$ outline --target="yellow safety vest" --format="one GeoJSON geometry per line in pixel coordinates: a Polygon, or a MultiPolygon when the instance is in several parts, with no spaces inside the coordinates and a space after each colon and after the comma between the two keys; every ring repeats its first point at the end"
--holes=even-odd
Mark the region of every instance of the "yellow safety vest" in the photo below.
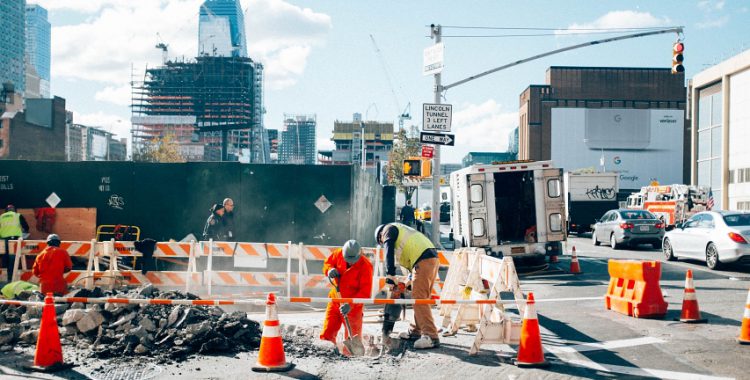
{"type": "Polygon", "coordinates": [[[430,248],[435,248],[431,241],[424,235],[412,228],[400,223],[390,223],[398,229],[399,233],[395,245],[394,251],[396,260],[400,265],[409,270],[412,270],[416,262],[420,257],[424,251],[430,248]]]}
{"type": "Polygon", "coordinates": [[[22,230],[20,222],[20,214],[12,211],[9,211],[0,215],[0,238],[16,237],[20,237],[22,234],[22,230]]]}

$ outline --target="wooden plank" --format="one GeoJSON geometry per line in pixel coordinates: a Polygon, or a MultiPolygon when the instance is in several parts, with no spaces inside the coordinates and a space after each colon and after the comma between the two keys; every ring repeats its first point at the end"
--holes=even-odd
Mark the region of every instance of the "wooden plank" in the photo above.
{"type": "MultiPolygon", "coordinates": [[[[88,241],[96,237],[96,208],[56,208],[56,219],[51,232],[58,234],[62,240],[71,241],[88,241]]],[[[45,240],[49,232],[38,231],[36,227],[35,209],[20,209],[18,210],[24,217],[29,225],[30,231],[30,235],[29,239],[36,240],[45,240]]]]}

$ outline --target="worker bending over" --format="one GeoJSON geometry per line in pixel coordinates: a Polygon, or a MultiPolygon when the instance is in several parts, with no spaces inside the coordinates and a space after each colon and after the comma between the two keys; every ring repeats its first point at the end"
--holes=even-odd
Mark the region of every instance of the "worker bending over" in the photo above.
{"type": "MultiPolygon", "coordinates": [[[[384,247],[386,254],[385,258],[387,273],[386,282],[392,286],[397,285],[396,274],[396,263],[413,273],[412,288],[412,298],[417,299],[429,299],[439,269],[438,254],[433,244],[426,236],[412,228],[400,223],[391,223],[378,226],[375,233],[376,242],[384,247]]],[[[414,304],[414,323],[408,332],[402,332],[398,337],[402,339],[415,340],[414,348],[425,349],[439,347],[438,331],[433,319],[430,305],[414,304]]]]}
{"type": "Polygon", "coordinates": [[[59,236],[55,234],[50,234],[47,238],[47,246],[36,258],[33,267],[33,274],[40,279],[41,292],[45,294],[50,293],[60,296],[64,295],[69,290],[63,274],[72,270],[72,263],[68,252],[60,247],[61,242],[59,236]]]}
{"type": "MultiPolygon", "coordinates": [[[[342,298],[369,298],[371,294],[373,277],[373,267],[369,260],[362,254],[360,245],[354,240],[348,240],[342,248],[336,249],[325,261],[323,267],[323,273],[329,277],[338,286],[342,298]]],[[[361,337],[363,310],[363,305],[346,303],[329,302],[326,310],[324,324],[321,332],[320,339],[330,341],[336,344],[336,337],[343,323],[343,313],[348,316],[353,335],[361,337]]],[[[329,294],[329,298],[336,298],[336,290],[334,287],[329,294]]],[[[348,333],[344,335],[348,338],[348,333]]]]}

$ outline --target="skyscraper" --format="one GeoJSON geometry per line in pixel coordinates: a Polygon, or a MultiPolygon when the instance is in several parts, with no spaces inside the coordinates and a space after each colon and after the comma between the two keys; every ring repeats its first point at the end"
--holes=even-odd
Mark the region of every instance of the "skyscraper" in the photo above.
{"type": "Polygon", "coordinates": [[[200,6],[199,27],[199,55],[247,57],[247,49],[245,33],[244,17],[239,0],[207,0],[200,6]]]}
{"type": "Polygon", "coordinates": [[[25,34],[24,20],[25,10],[25,0],[1,0],[0,6],[0,87],[4,83],[9,82],[14,85],[16,93],[23,93],[25,89],[24,66],[25,34]]]}
{"type": "Polygon", "coordinates": [[[51,45],[51,26],[47,19],[47,9],[33,3],[25,6],[25,48],[26,56],[30,64],[35,70],[39,78],[39,92],[43,98],[50,98],[50,67],[51,45]]]}
{"type": "Polygon", "coordinates": [[[279,158],[279,163],[296,164],[315,164],[316,154],[316,115],[302,115],[284,114],[284,127],[281,132],[281,140],[279,158]]]}

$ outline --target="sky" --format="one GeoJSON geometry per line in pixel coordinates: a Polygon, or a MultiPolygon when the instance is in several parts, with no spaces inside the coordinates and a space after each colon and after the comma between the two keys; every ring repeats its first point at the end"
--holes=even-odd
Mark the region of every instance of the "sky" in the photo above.
{"type": "MultiPolygon", "coordinates": [[[[331,138],[334,121],[351,121],[353,113],[361,113],[365,119],[395,122],[410,103],[411,119],[404,124],[422,126],[422,104],[433,102],[433,77],[421,75],[423,49],[434,43],[429,37],[429,24],[443,24],[445,51],[443,84],[448,84],[495,67],[544,52],[612,35],[608,34],[572,35],[565,29],[587,29],[684,26],[685,62],[687,78],[750,47],[750,2],[738,0],[600,1],[521,1],[474,0],[468,1],[428,0],[240,0],[245,14],[248,55],[265,66],[265,128],[281,129],[284,114],[317,114],[317,149],[333,149],[331,138]],[[509,34],[503,30],[470,29],[453,27],[527,27],[559,29],[541,37],[448,37],[484,34],[509,34]]],[[[169,45],[169,58],[194,58],[198,48],[198,16],[201,0],[26,0],[47,8],[52,29],[51,94],[65,98],[76,123],[102,127],[126,138],[130,132],[131,79],[143,76],[145,68],[161,64],[161,51],[154,47],[159,41],[169,45]]],[[[456,146],[442,149],[442,162],[458,162],[470,151],[506,151],[510,132],[518,125],[519,94],[531,84],[543,84],[549,66],[671,67],[671,48],[678,36],[671,33],[587,47],[523,64],[450,89],[441,101],[453,105],[453,132],[456,136],[456,146]]],[[[512,31],[517,34],[538,32],[512,31]]]]}

